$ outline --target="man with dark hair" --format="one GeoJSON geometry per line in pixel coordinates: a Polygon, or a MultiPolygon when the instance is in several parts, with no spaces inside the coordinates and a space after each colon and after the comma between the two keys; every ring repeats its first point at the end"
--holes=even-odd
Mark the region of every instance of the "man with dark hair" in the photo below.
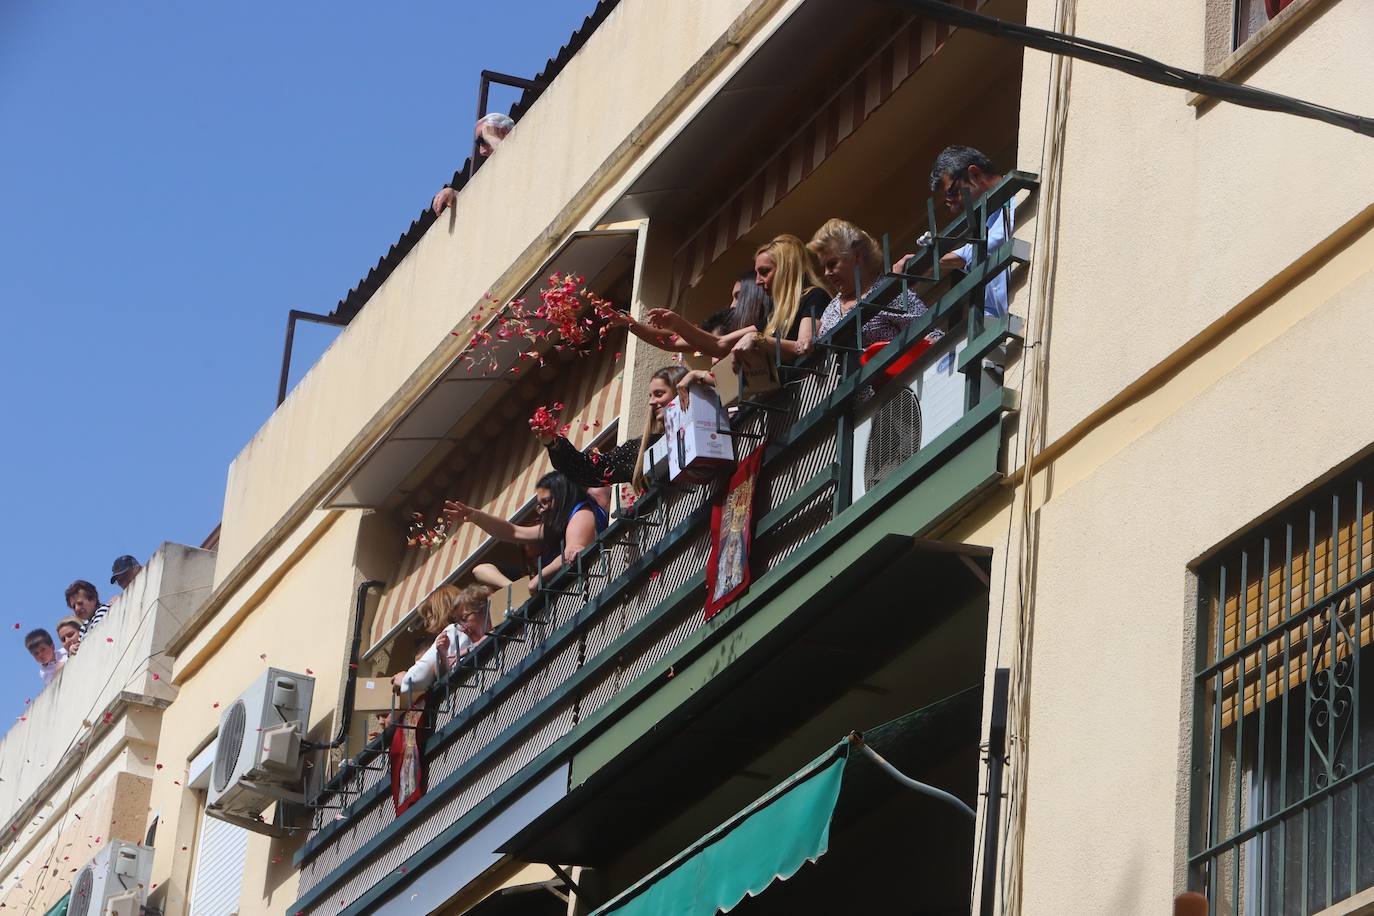
{"type": "Polygon", "coordinates": [[[65,651],[55,646],[51,634],[45,629],[39,628],[31,631],[25,636],[25,646],[39,664],[41,677],[44,684],[48,684],[65,663],[67,657],[65,651]]]}
{"type": "MultiPolygon", "coordinates": [[[[930,188],[937,198],[943,201],[951,214],[957,215],[963,211],[965,194],[975,200],[996,186],[1004,178],[981,151],[967,146],[949,146],[938,155],[931,169],[930,188]]],[[[1014,227],[1015,200],[989,215],[987,226],[987,250],[994,250],[1010,238],[1014,227]]],[[[1008,314],[1007,273],[1004,271],[988,282],[984,289],[984,314],[987,319],[999,319],[1008,314]]],[[[973,244],[968,244],[941,257],[942,268],[965,270],[971,267],[977,255],[973,244]]],[[[904,258],[896,267],[900,271],[905,264],[904,258]]]]}
{"type": "Polygon", "coordinates": [[[122,590],[126,590],[131,581],[138,575],[142,568],[141,564],[132,555],[122,555],[113,562],[110,583],[117,586],[122,590]]]}
{"type": "Polygon", "coordinates": [[[67,605],[82,622],[82,636],[103,619],[109,611],[108,605],[101,603],[95,585],[84,580],[76,580],[64,590],[67,605]]]}

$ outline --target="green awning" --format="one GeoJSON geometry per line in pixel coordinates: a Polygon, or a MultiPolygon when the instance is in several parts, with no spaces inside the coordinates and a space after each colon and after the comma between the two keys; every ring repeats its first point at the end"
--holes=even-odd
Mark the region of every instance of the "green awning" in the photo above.
{"type": "Polygon", "coordinates": [[[52,908],[48,910],[45,916],[63,916],[67,913],[70,900],[70,892],[55,904],[52,908]]]}
{"type": "Polygon", "coordinates": [[[683,852],[594,912],[593,916],[711,916],[719,911],[728,912],[748,895],[758,895],[774,881],[790,879],[808,861],[813,862],[828,851],[831,817],[838,799],[847,758],[848,742],[840,742],[766,795],[689,846],[683,852]]]}

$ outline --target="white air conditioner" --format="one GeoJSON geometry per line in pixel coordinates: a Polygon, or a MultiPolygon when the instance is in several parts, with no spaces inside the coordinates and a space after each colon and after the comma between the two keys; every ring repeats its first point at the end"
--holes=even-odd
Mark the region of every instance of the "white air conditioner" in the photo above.
{"type": "Polygon", "coordinates": [[[76,875],[72,885],[67,912],[70,916],[139,916],[147,895],[153,863],[153,852],[152,848],[122,841],[110,841],[76,875]]]}
{"type": "Polygon", "coordinates": [[[206,814],[232,821],[256,818],[271,804],[279,800],[302,801],[303,754],[302,747],[311,708],[314,678],[271,667],[222,713],[207,795],[206,814]]]}
{"type": "MultiPolygon", "coordinates": [[[[881,386],[871,400],[856,411],[853,449],[852,499],[857,500],[883,480],[891,472],[956,423],[965,414],[966,376],[957,369],[959,356],[968,344],[966,327],[962,326],[945,335],[900,375],[881,386]]],[[[985,367],[980,373],[980,397],[994,395],[998,386],[985,367]]]]}

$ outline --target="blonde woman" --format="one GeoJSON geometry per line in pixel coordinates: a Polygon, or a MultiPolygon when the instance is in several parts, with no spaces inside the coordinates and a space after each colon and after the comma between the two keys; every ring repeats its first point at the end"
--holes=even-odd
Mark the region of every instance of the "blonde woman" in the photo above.
{"type": "Polygon", "coordinates": [[[819,316],[829,302],[831,295],[822,276],[816,257],[796,235],[784,234],[761,246],[756,251],[754,264],[756,281],[772,298],[773,309],[764,327],[741,337],[733,344],[732,351],[736,359],[756,359],[758,355],[779,356],[786,362],[797,361],[810,353],[815,337],[816,323],[812,315],[819,316]]]}
{"type": "MultiPolygon", "coordinates": [[[[877,282],[882,272],[882,258],[880,246],[869,233],[849,221],[832,218],[819,228],[807,246],[820,262],[826,282],[836,291],[821,316],[817,335],[822,337],[831,332],[853,309],[862,295],[856,287],[856,268],[865,296],[877,282]]],[[[865,319],[862,329],[862,341],[865,346],[893,339],[913,320],[927,312],[926,304],[913,292],[909,291],[904,297],[899,293],[896,301],[865,319]]]]}
{"type": "Polygon", "coordinates": [[[429,689],[441,675],[453,669],[461,658],[485,638],[488,615],[488,600],[493,591],[490,586],[474,583],[461,588],[448,584],[437,589],[421,607],[419,612],[425,631],[436,635],[433,645],[406,671],[393,676],[393,691],[397,693],[417,693],[429,689]]]}

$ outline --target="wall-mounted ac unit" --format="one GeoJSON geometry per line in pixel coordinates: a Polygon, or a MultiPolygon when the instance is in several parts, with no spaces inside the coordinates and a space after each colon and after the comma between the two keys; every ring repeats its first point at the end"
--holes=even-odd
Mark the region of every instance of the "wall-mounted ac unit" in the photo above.
{"type": "Polygon", "coordinates": [[[111,841],[78,871],[72,885],[67,912],[70,916],[139,916],[146,899],[151,877],[153,852],[151,848],[123,841],[111,841]]]}
{"type": "MultiPolygon", "coordinates": [[[[967,345],[967,328],[961,326],[946,334],[900,375],[880,387],[872,399],[856,411],[853,454],[852,499],[857,500],[880,483],[887,475],[956,423],[965,413],[967,377],[957,369],[959,356],[967,345]]],[[[980,396],[991,396],[997,386],[984,368],[979,374],[980,396]]]]}
{"type": "Polygon", "coordinates": [[[312,701],[314,678],[269,667],[239,698],[228,705],[221,717],[215,755],[208,788],[206,811],[209,815],[237,822],[258,817],[271,803],[281,800],[303,803],[302,782],[304,761],[302,751],[312,701]]]}

